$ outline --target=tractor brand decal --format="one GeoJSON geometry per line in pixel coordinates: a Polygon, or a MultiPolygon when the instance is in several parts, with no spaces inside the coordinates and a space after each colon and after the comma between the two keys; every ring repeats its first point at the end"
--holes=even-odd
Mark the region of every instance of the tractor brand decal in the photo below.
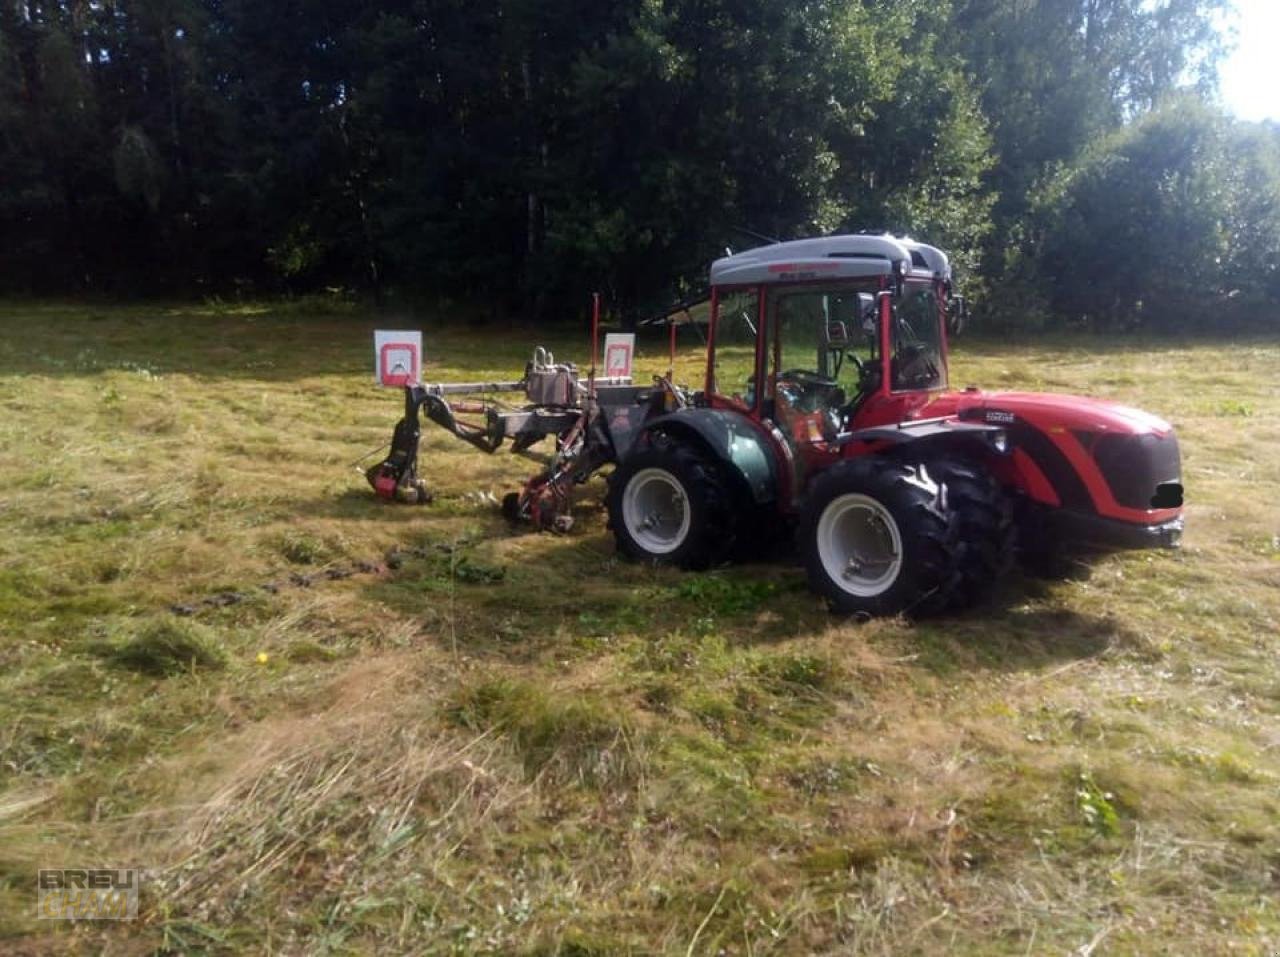
{"type": "Polygon", "coordinates": [[[788,263],[769,264],[768,271],[772,273],[790,273],[800,271],[812,272],[827,271],[836,271],[841,267],[838,261],[826,262],[788,263]]]}
{"type": "Polygon", "coordinates": [[[604,349],[604,364],[605,376],[613,378],[630,378],[632,374],[632,363],[634,355],[634,348],[635,336],[629,333],[611,333],[606,335],[604,349]]]}
{"type": "Polygon", "coordinates": [[[422,359],[422,341],[421,332],[417,330],[376,330],[374,334],[375,380],[380,386],[397,388],[421,381],[422,359]]]}
{"type": "Polygon", "coordinates": [[[776,275],[778,281],[797,281],[820,278],[820,274],[838,271],[841,267],[841,263],[834,262],[777,263],[768,265],[768,272],[776,275]]]}
{"type": "Polygon", "coordinates": [[[987,422],[1003,424],[1013,424],[1015,421],[1015,415],[1011,412],[999,410],[987,410],[985,413],[985,419],[987,422]]]}

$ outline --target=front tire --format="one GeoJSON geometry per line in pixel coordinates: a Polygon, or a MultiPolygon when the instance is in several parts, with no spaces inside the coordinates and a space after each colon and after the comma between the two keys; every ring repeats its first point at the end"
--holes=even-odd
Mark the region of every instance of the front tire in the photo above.
{"type": "Polygon", "coordinates": [[[610,477],[607,500],[609,527],[613,530],[619,551],[630,559],[691,569],[706,569],[727,559],[736,542],[737,522],[723,468],[709,453],[697,446],[658,433],[619,464],[610,477]]]}
{"type": "Polygon", "coordinates": [[[925,465],[870,457],[837,464],[815,480],[801,521],[801,546],[810,584],[838,613],[874,616],[905,614],[920,617],[944,611],[962,585],[958,525],[954,512],[948,508],[944,491],[925,465]]]}
{"type": "Polygon", "coordinates": [[[1001,581],[1006,578],[1014,565],[1017,539],[1012,502],[996,480],[979,462],[965,458],[932,462],[929,466],[930,474],[945,487],[947,507],[957,518],[959,541],[959,562],[962,581],[952,599],[951,607],[958,610],[972,608],[989,598],[1001,581]]]}

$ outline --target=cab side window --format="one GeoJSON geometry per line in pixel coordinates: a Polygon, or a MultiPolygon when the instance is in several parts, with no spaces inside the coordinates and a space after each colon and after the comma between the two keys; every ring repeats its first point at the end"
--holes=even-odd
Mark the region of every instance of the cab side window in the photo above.
{"type": "Polygon", "coordinates": [[[754,289],[723,292],[720,297],[716,324],[714,366],[716,393],[734,398],[750,407],[755,403],[755,366],[756,338],[759,315],[759,291],[754,289]]]}

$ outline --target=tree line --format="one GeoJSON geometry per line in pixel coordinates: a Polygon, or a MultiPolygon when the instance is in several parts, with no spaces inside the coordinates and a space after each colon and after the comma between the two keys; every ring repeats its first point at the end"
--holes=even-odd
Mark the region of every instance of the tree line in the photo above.
{"type": "Polygon", "coordinates": [[[196,296],[340,290],[466,303],[484,312],[543,320],[578,312],[588,290],[600,289],[627,319],[696,291],[712,257],[773,237],[790,238],[858,228],[910,234],[945,248],[991,324],[1174,328],[1216,321],[1267,321],[1280,303],[1280,129],[1227,119],[1212,97],[1222,41],[1213,24],[1225,0],[415,0],[0,0],[0,288],[10,292],[196,296]]]}

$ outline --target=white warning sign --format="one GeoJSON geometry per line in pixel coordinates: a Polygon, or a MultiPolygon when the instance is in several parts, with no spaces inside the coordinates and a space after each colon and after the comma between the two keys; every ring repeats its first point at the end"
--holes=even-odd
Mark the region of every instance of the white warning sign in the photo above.
{"type": "Polygon", "coordinates": [[[611,333],[606,335],[604,349],[604,373],[606,377],[615,378],[630,378],[632,374],[632,367],[634,352],[635,335],[628,333],[611,333]]]}
{"type": "Polygon", "coordinates": [[[398,387],[421,381],[422,359],[422,343],[421,332],[416,330],[375,330],[374,335],[375,381],[385,387],[398,387]]]}

